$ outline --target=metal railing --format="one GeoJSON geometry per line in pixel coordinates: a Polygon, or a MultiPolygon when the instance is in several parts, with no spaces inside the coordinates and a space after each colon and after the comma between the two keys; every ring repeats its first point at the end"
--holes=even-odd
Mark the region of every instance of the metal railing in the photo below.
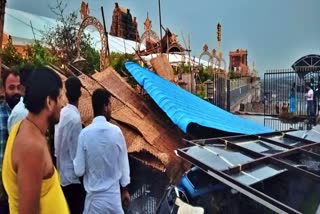
{"type": "Polygon", "coordinates": [[[303,122],[293,123],[286,123],[282,122],[279,118],[264,118],[264,126],[268,127],[276,131],[280,131],[292,129],[301,130],[306,130],[307,128],[307,123],[303,122]]]}
{"type": "Polygon", "coordinates": [[[208,80],[201,85],[197,85],[197,91],[199,91],[201,87],[204,87],[204,98],[210,102],[230,112],[231,107],[238,104],[242,99],[248,95],[252,89],[258,85],[260,86],[260,80],[257,80],[250,77],[244,77],[237,79],[225,79],[226,77],[222,75],[216,75],[216,79],[214,81],[208,80]]]}

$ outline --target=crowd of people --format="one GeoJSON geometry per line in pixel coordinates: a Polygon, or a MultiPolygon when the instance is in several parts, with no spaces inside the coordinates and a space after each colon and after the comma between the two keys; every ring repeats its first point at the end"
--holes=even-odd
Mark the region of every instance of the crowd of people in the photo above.
{"type": "Polygon", "coordinates": [[[65,82],[65,94],[69,103],[62,108],[62,92],[63,84],[58,74],[46,67],[35,68],[25,67],[19,71],[7,70],[3,72],[2,78],[5,94],[5,99],[0,105],[0,169],[1,173],[0,186],[0,214],[12,213],[32,214],[41,213],[88,213],[92,214],[113,213],[124,213],[123,207],[128,206],[130,197],[127,186],[130,182],[130,170],[125,139],[119,127],[110,123],[111,113],[111,95],[106,89],[96,89],[92,95],[92,105],[94,116],[91,124],[83,128],[78,106],[81,95],[81,81],[75,76],[69,77],[65,82]],[[54,126],[54,151],[50,151],[47,134],[49,126],[54,126]]]}

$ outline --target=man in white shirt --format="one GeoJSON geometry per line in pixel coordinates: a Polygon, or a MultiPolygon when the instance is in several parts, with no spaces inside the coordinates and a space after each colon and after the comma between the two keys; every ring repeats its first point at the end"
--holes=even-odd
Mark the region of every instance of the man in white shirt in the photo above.
{"type": "Polygon", "coordinates": [[[79,138],[78,148],[74,164],[75,173],[79,176],[84,176],[84,186],[87,193],[85,203],[84,214],[99,214],[103,213],[114,214],[119,214],[124,213],[121,202],[127,206],[130,200],[130,196],[126,187],[130,182],[130,171],[126,143],[123,134],[119,127],[108,122],[111,117],[111,96],[109,92],[104,89],[96,89],[92,96],[92,101],[94,116],[92,123],[81,131],[79,138]]]}
{"type": "Polygon", "coordinates": [[[79,135],[82,129],[82,125],[80,115],[78,108],[79,99],[81,95],[81,84],[80,80],[76,77],[70,77],[65,81],[66,95],[69,103],[61,110],[60,116],[60,120],[56,127],[55,132],[55,150],[57,166],[60,178],[60,182],[67,201],[70,209],[71,214],[81,214],[83,211],[85,193],[82,185],[79,178],[75,173],[73,165],[73,160],[75,157],[77,148],[78,140],[79,135]]]}
{"type": "Polygon", "coordinates": [[[305,95],[307,100],[307,113],[308,119],[310,124],[312,124],[316,121],[313,120],[315,119],[314,116],[314,102],[313,100],[314,96],[314,92],[312,88],[310,83],[307,83],[306,87],[307,89],[307,94],[305,95]]]}
{"type": "MultiPolygon", "coordinates": [[[[20,99],[19,103],[13,108],[8,119],[8,131],[10,134],[11,129],[15,123],[24,119],[25,119],[28,113],[28,111],[25,107],[25,105],[23,101],[23,96],[21,96],[20,99]]],[[[23,86],[22,89],[22,94],[24,94],[24,92],[27,82],[33,71],[33,67],[28,65],[26,66],[20,70],[20,75],[19,73],[21,85],[23,86]]]]}

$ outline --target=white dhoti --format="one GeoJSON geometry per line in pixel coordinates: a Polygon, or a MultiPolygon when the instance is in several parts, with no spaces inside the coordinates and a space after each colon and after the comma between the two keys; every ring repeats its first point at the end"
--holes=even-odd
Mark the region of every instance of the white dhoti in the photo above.
{"type": "Polygon", "coordinates": [[[87,193],[86,197],[85,202],[84,214],[122,214],[124,213],[121,202],[121,196],[120,192],[116,193],[104,192],[100,192],[96,193],[87,193]]]}

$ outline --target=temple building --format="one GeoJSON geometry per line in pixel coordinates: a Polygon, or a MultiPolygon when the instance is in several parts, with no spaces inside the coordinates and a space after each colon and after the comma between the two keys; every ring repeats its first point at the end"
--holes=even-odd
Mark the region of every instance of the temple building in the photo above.
{"type": "Polygon", "coordinates": [[[118,3],[115,3],[115,7],[113,11],[112,19],[112,23],[110,33],[113,36],[119,37],[130,40],[135,41],[139,41],[138,25],[135,16],[132,20],[132,16],[129,9],[126,8],[121,6],[120,7],[118,3]]]}
{"type": "Polygon", "coordinates": [[[150,20],[148,14],[147,17],[144,23],[144,30],[145,30],[140,39],[140,43],[142,43],[146,46],[144,50],[140,50],[140,55],[147,55],[160,52],[163,53],[184,53],[185,49],[182,46],[177,40],[178,36],[170,31],[168,27],[167,29],[166,27],[165,34],[161,39],[157,34],[157,33],[152,30],[152,21],[150,20]]]}
{"type": "Polygon", "coordinates": [[[229,54],[229,62],[230,60],[229,70],[232,71],[241,73],[242,76],[249,76],[249,70],[247,58],[248,54],[247,50],[243,49],[238,49],[235,51],[230,51],[229,54]]]}

